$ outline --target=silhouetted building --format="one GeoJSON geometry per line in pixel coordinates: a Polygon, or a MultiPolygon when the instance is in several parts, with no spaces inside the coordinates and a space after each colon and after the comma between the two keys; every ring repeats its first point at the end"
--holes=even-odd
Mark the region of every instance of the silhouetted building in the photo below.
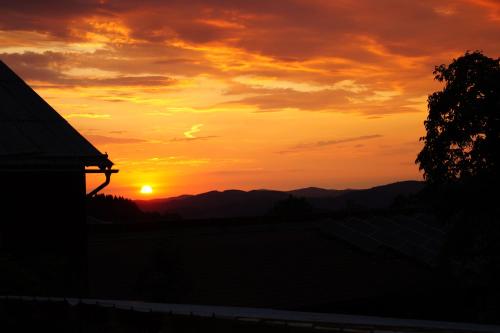
{"type": "Polygon", "coordinates": [[[0,279],[0,294],[15,293],[19,294],[80,295],[85,292],[86,279],[86,234],[85,201],[86,192],[85,173],[103,173],[106,177],[104,184],[90,194],[95,193],[109,183],[113,164],[106,155],[101,153],[8,67],[0,60],[0,151],[1,217],[0,249],[2,272],[0,279]]]}

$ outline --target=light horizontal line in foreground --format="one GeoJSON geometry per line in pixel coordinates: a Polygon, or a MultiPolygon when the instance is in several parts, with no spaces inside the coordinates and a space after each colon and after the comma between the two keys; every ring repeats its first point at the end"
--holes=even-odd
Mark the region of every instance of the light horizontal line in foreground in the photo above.
{"type": "Polygon", "coordinates": [[[389,329],[423,329],[427,331],[436,330],[451,332],[486,333],[500,333],[500,326],[492,325],[424,320],[379,317],[324,313],[302,312],[259,308],[202,305],[155,303],[136,301],[75,298],[20,296],[0,296],[4,300],[18,300],[48,302],[66,302],[73,306],[78,304],[93,305],[142,312],[150,312],[203,317],[210,317],[251,321],[283,322],[289,325],[294,324],[329,324],[333,325],[380,328],[389,329]]]}

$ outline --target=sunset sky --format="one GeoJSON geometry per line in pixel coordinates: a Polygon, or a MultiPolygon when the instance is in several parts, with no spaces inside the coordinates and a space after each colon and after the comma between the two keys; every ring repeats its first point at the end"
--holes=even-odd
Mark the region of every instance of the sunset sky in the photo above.
{"type": "MultiPolygon", "coordinates": [[[[441,87],[433,78],[434,65],[448,63],[468,50],[482,50],[490,57],[500,57],[500,0],[418,1],[390,0],[371,1],[290,0],[148,1],[46,1],[1,1],[2,15],[0,22],[0,58],[13,69],[77,129],[114,162],[120,173],[113,176],[111,184],[104,192],[135,198],[158,197],[225,189],[291,189],[309,186],[332,188],[361,188],[401,180],[422,178],[414,161],[421,146],[418,139],[424,134],[427,95],[441,87]],[[151,185],[152,193],[141,193],[142,185],[151,185]]],[[[103,179],[89,175],[89,189],[103,179]]]]}

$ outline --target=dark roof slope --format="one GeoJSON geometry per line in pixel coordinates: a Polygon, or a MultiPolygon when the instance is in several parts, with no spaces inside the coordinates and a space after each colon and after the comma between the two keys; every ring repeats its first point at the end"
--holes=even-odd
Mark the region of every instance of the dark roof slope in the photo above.
{"type": "Polygon", "coordinates": [[[101,153],[47,103],[4,63],[0,59],[0,165],[72,165],[110,167],[112,163],[105,154],[101,153]]]}

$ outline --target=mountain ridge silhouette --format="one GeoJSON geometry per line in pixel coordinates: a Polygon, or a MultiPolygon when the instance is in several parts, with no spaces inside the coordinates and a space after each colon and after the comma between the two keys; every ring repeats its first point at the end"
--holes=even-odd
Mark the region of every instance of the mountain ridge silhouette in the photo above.
{"type": "Polygon", "coordinates": [[[140,209],[146,212],[174,213],[188,219],[262,216],[268,214],[278,202],[286,199],[290,196],[305,198],[315,210],[332,211],[353,207],[371,209],[388,208],[398,196],[404,196],[414,194],[423,189],[424,183],[420,181],[410,180],[381,185],[366,189],[346,189],[342,190],[313,187],[309,187],[286,191],[271,190],[263,189],[246,191],[233,189],[221,191],[215,190],[193,195],[183,195],[166,198],[146,200],[134,200],[140,209]]]}

